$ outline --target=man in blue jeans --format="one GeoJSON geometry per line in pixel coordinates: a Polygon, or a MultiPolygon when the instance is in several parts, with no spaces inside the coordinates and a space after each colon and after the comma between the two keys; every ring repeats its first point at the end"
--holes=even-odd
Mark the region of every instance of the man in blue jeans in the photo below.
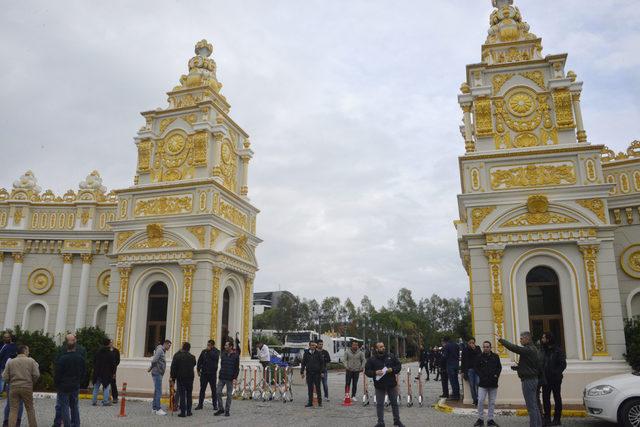
{"type": "MultiPolygon", "coordinates": [[[[322,356],[324,361],[325,369],[322,371],[322,375],[321,379],[324,391],[325,398],[324,400],[329,403],[328,388],[328,371],[327,367],[331,360],[330,355],[327,350],[323,349],[323,340],[317,340],[317,350],[322,356]]],[[[317,393],[320,393],[319,389],[317,393]]]]}
{"type": "Polygon", "coordinates": [[[509,350],[519,355],[518,365],[515,368],[521,381],[523,397],[524,397],[530,421],[530,427],[539,427],[543,426],[541,412],[538,403],[537,393],[539,378],[542,372],[543,360],[542,355],[533,343],[530,332],[526,331],[520,334],[520,346],[513,344],[497,335],[495,335],[499,343],[509,350]]]}
{"type": "Polygon", "coordinates": [[[157,415],[163,416],[167,414],[161,407],[162,385],[162,381],[166,368],[166,361],[165,354],[171,347],[171,340],[165,340],[162,345],[158,345],[155,350],[151,361],[151,365],[148,371],[152,376],[154,387],[154,394],[152,406],[152,412],[157,415]]]}
{"type": "Polygon", "coordinates": [[[76,349],[75,335],[71,342],[67,341],[66,352],[60,356],[56,362],[55,369],[54,382],[57,392],[57,400],[60,408],[63,426],[80,426],[80,420],[78,402],[78,397],[80,385],[85,376],[86,370],[86,364],[85,359],[76,349]]]}
{"type": "Polygon", "coordinates": [[[467,345],[462,349],[461,368],[463,374],[463,378],[469,383],[470,391],[474,407],[478,405],[478,386],[479,378],[478,374],[475,370],[474,366],[481,353],[480,348],[476,345],[475,338],[472,337],[467,341],[467,345]]]}
{"type": "Polygon", "coordinates": [[[448,378],[451,385],[452,393],[449,399],[456,400],[460,400],[460,389],[458,377],[459,365],[459,346],[450,340],[450,337],[446,336],[443,339],[443,358],[446,363],[446,369],[448,378]]]}

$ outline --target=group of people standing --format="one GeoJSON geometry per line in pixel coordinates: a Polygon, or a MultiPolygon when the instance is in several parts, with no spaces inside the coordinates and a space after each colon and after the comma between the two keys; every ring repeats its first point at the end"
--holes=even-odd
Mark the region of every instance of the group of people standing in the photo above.
{"type": "MultiPolygon", "coordinates": [[[[37,426],[33,401],[33,389],[40,376],[39,365],[30,355],[29,347],[25,345],[16,345],[13,336],[6,331],[3,335],[3,345],[0,351],[0,368],[3,380],[1,388],[7,391],[7,401],[3,426],[19,426],[25,409],[30,427],[37,426]]],[[[78,403],[80,389],[86,378],[87,362],[87,352],[78,342],[74,334],[68,334],[55,359],[54,374],[54,386],[57,391],[53,426],[63,426],[80,425],[80,419],[78,403]]],[[[94,371],[92,380],[94,385],[93,406],[97,405],[97,394],[101,385],[103,389],[103,406],[112,405],[110,394],[117,403],[116,371],[120,360],[119,351],[114,348],[110,339],[105,339],[94,358],[94,371]]]]}
{"type": "MultiPolygon", "coordinates": [[[[187,342],[183,343],[181,349],[173,357],[170,370],[170,384],[177,386],[176,403],[180,410],[178,417],[185,417],[192,416],[192,409],[199,410],[203,408],[207,386],[211,389],[214,416],[230,416],[233,384],[239,374],[239,351],[235,348],[233,340],[225,340],[222,353],[216,348],[214,340],[209,340],[206,348],[202,350],[197,360],[191,352],[191,344],[187,342]],[[195,378],[195,372],[199,377],[200,383],[199,403],[194,409],[192,406],[193,385],[195,378]],[[223,406],[222,393],[226,387],[226,400],[223,406]]],[[[172,344],[170,340],[165,340],[162,344],[158,345],[154,352],[149,369],[153,380],[154,390],[152,405],[153,414],[164,416],[168,413],[161,407],[162,383],[166,368],[166,355],[172,344]]]]}
{"type": "MultiPolygon", "coordinates": [[[[350,393],[352,398],[356,396],[359,378],[362,371],[368,377],[373,379],[376,399],[376,409],[378,421],[376,427],[384,427],[384,407],[385,397],[387,397],[392,409],[394,426],[404,427],[400,420],[398,403],[397,399],[398,385],[397,377],[401,369],[401,363],[393,354],[387,353],[383,342],[377,342],[368,360],[357,341],[352,341],[350,348],[345,350],[344,356],[345,374],[345,391],[350,393]]],[[[328,376],[327,365],[330,361],[330,355],[323,347],[322,341],[310,341],[308,349],[304,353],[301,366],[301,376],[306,379],[308,390],[308,401],[305,407],[313,407],[314,392],[317,394],[318,407],[322,407],[322,395],[319,384],[324,384],[325,400],[328,400],[328,388],[327,384],[328,376]]]]}
{"type": "MultiPolygon", "coordinates": [[[[538,346],[534,343],[530,332],[522,332],[520,336],[520,346],[496,336],[498,342],[508,350],[519,355],[518,363],[510,368],[516,371],[521,383],[521,387],[527,410],[531,427],[554,426],[561,425],[562,404],[561,391],[563,373],[566,368],[566,356],[550,332],[544,332],[538,346]],[[551,394],[554,398],[553,419],[551,415],[551,394]]],[[[484,408],[485,400],[489,401],[486,421],[488,426],[496,426],[494,419],[494,412],[499,380],[502,368],[499,356],[493,352],[491,342],[483,341],[481,350],[476,344],[475,339],[471,338],[461,351],[461,367],[464,379],[468,381],[473,402],[477,406],[478,418],[474,426],[483,426],[485,422],[484,408]]]]}

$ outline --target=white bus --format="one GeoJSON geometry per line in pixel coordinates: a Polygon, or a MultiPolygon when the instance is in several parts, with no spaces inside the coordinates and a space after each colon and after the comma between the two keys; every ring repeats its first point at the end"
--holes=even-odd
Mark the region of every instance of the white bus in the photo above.
{"type": "Polygon", "coordinates": [[[317,332],[308,330],[304,330],[300,331],[294,331],[288,332],[285,336],[284,348],[287,348],[289,362],[301,361],[304,353],[304,350],[308,348],[309,342],[318,340],[320,336],[317,332]]]}
{"type": "Polygon", "coordinates": [[[364,340],[354,337],[346,336],[348,337],[342,337],[323,335],[322,338],[324,344],[324,348],[328,351],[331,357],[331,361],[334,362],[341,363],[344,358],[344,354],[345,350],[351,348],[351,342],[354,341],[358,342],[359,346],[362,347],[364,340]]]}

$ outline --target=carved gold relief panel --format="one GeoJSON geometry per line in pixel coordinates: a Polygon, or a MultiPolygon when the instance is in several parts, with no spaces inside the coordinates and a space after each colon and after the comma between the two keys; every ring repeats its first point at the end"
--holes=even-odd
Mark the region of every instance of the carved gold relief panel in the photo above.
{"type": "Polygon", "coordinates": [[[525,164],[513,166],[497,166],[490,169],[491,188],[494,190],[502,190],[518,188],[537,187],[565,185],[571,185],[576,183],[576,174],[574,164],[568,160],[564,162],[553,162],[541,164],[525,164]]]}
{"type": "Polygon", "coordinates": [[[194,177],[196,167],[203,167],[207,165],[208,153],[208,136],[206,131],[199,132],[191,135],[179,130],[175,130],[170,132],[162,139],[155,141],[153,155],[153,159],[150,170],[152,182],[178,181],[179,180],[190,179],[194,177]]]}
{"type": "Polygon", "coordinates": [[[165,196],[154,198],[136,199],[134,210],[134,217],[158,216],[192,213],[193,208],[193,196],[190,194],[185,194],[181,195],[165,196]]]}

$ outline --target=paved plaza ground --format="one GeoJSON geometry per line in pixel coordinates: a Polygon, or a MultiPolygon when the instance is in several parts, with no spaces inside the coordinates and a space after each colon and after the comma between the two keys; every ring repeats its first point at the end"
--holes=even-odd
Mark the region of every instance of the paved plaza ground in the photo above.
{"type": "MultiPolygon", "coordinates": [[[[127,418],[118,418],[119,407],[92,407],[90,400],[82,400],[80,409],[82,424],[88,426],[113,426],[126,425],[130,426],[175,425],[205,426],[215,422],[227,426],[251,426],[256,425],[261,427],[300,426],[374,426],[376,422],[375,406],[363,407],[359,402],[350,407],[341,406],[344,390],[344,373],[331,373],[329,379],[331,400],[321,408],[303,408],[306,401],[306,388],[302,386],[294,386],[294,402],[290,403],[274,402],[232,401],[231,417],[214,417],[210,400],[203,411],[194,411],[194,416],[182,419],[174,415],[162,417],[151,413],[150,402],[127,402],[127,418]]],[[[441,391],[439,382],[429,381],[425,389],[426,404],[422,407],[400,407],[401,418],[406,427],[427,425],[454,427],[463,426],[472,426],[476,417],[442,413],[433,408],[441,391]]],[[[40,426],[51,426],[54,414],[54,399],[36,399],[38,422],[40,426]]],[[[563,420],[563,425],[568,426],[610,427],[614,425],[587,418],[568,418],[563,420]]],[[[516,416],[496,416],[496,422],[502,426],[528,426],[528,418],[516,416]]],[[[392,426],[391,412],[389,407],[386,411],[387,426],[392,426]]],[[[22,425],[27,426],[26,419],[22,425]]]]}

